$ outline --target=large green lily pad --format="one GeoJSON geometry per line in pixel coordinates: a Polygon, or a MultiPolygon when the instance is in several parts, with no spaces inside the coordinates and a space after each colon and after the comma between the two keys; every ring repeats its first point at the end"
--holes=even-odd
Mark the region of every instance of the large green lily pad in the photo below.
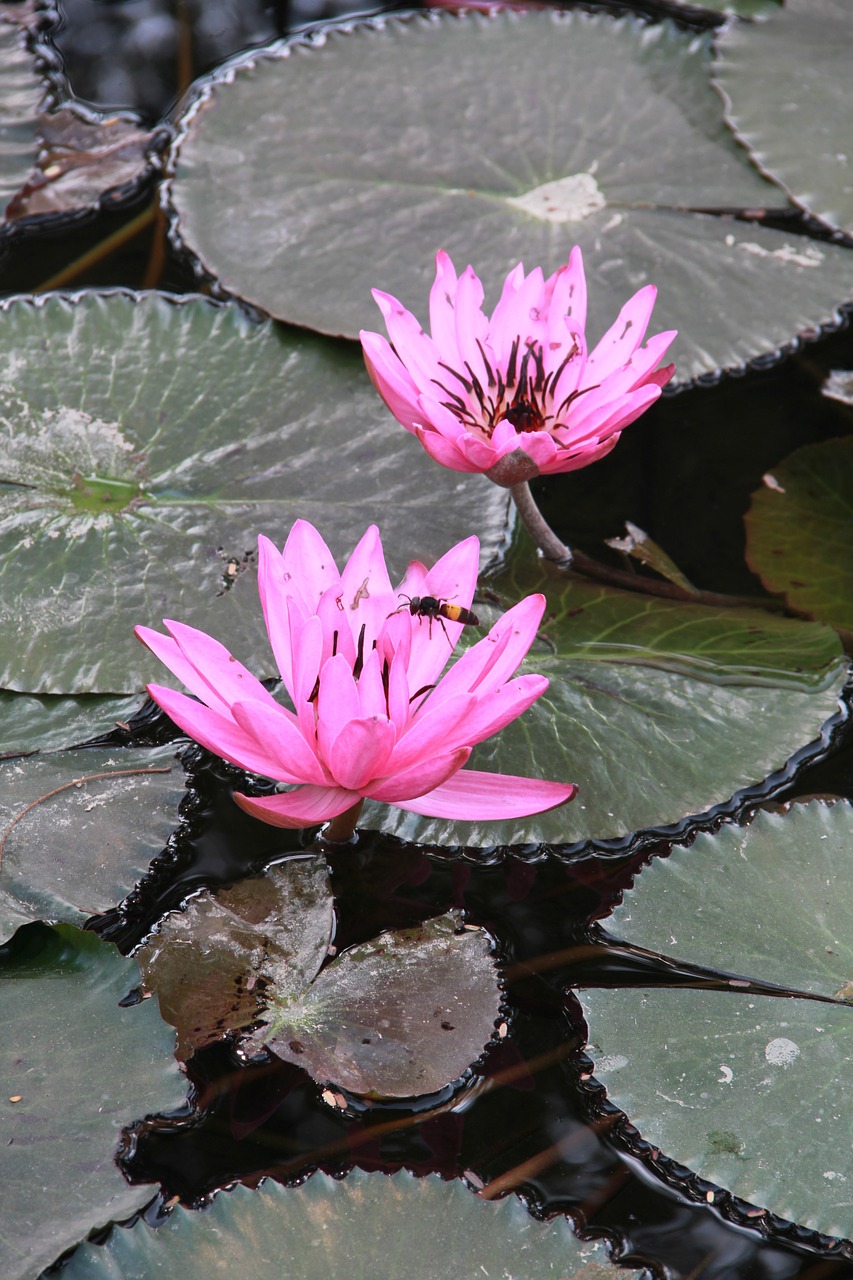
{"type": "MultiPolygon", "coordinates": [[[[853,1155],[846,1140],[853,1114],[853,1007],[706,990],[626,990],[582,992],[596,1074],[645,1139],[682,1164],[747,1200],[828,1234],[853,1237],[853,1155]]],[[[608,929],[620,938],[700,964],[820,994],[849,996],[853,989],[853,948],[850,941],[850,869],[853,856],[853,806],[813,801],[781,814],[761,813],[748,828],[725,827],[645,869],[608,922],[608,929]]]]}
{"type": "Polygon", "coordinates": [[[150,1185],[129,1186],[114,1163],[122,1128],[152,1113],[171,1110],[184,1103],[185,1085],[172,1055],[173,1031],[160,1020],[154,1001],[122,1009],[118,1004],[138,982],[138,967],[92,935],[63,926],[40,934],[41,952],[13,953],[0,968],[4,1031],[0,1053],[0,1109],[3,1132],[0,1161],[3,1195],[0,1205],[0,1269],[5,1280],[30,1280],[93,1229],[127,1217],[147,1204],[157,1190],[150,1185]]]}
{"type": "Polygon", "coordinates": [[[769,591],[782,593],[793,608],[847,632],[853,632],[853,571],[849,551],[853,533],[853,437],[844,437],[801,448],[773,468],[754,495],[746,518],[747,560],[769,591]]]}
{"type": "Polygon", "coordinates": [[[299,1275],[300,1280],[328,1280],[346,1275],[351,1280],[375,1280],[380,1276],[405,1276],[412,1280],[456,1280],[464,1276],[512,1276],[514,1280],[612,1280],[623,1273],[608,1262],[604,1245],[579,1243],[563,1217],[540,1222],[530,1216],[515,1196],[496,1201],[480,1201],[458,1181],[446,1182],[435,1176],[416,1178],[404,1170],[391,1176],[354,1171],[342,1181],[317,1173],[301,1186],[287,1189],[268,1181],[256,1191],[241,1187],[217,1195],[211,1207],[197,1213],[178,1207],[165,1225],[155,1230],[140,1222],[131,1230],[115,1230],[103,1247],[83,1244],[63,1270],[69,1280],[101,1280],[120,1275],[123,1280],[146,1280],[156,1273],[179,1275],[186,1280],[206,1280],[216,1269],[232,1275],[253,1274],[261,1266],[275,1276],[299,1275]]]}
{"type": "Polygon", "coordinates": [[[0,762],[0,942],[11,936],[20,924],[40,919],[81,924],[89,917],[118,904],[128,894],[161,850],[178,822],[178,805],[184,794],[184,772],[174,758],[174,747],[154,750],[74,751],[0,762]]]}
{"type": "Polygon", "coordinates": [[[551,812],[511,822],[450,822],[419,817],[376,805],[365,806],[363,821],[413,840],[443,844],[489,845],[544,840],[562,844],[619,841],[635,832],[669,827],[731,801],[736,792],[758,785],[800,749],[818,741],[824,724],[836,711],[848,669],[837,638],[830,629],[747,608],[722,609],[631,594],[570,577],[533,562],[498,583],[515,595],[538,589],[547,594],[546,626],[521,669],[550,677],[550,688],[523,717],[475,749],[469,767],[576,782],[581,789],[573,803],[551,812]]]}
{"type": "Polygon", "coordinates": [[[785,5],[760,25],[731,24],[718,35],[716,47],[715,82],[725,98],[727,121],[761,170],[788,193],[794,202],[832,228],[853,234],[853,155],[850,148],[852,121],[849,88],[853,65],[853,10],[846,0],[785,0],[785,5]]]}
{"type": "Polygon", "coordinates": [[[653,327],[681,330],[673,354],[681,382],[769,354],[830,319],[853,293],[853,255],[844,249],[710,214],[787,204],[781,192],[763,180],[731,137],[709,82],[709,41],[664,23],[553,10],[383,19],[272,46],[229,64],[201,87],[187,109],[171,161],[172,232],[223,290],[249,300],[275,316],[328,333],[354,337],[361,328],[383,328],[369,291],[374,286],[395,294],[425,322],[435,251],[444,247],[460,268],[472,262],[493,305],[504,277],[519,260],[554,271],[576,243],[583,248],[590,282],[590,338],[597,341],[635,289],[652,280],[660,288],[653,327]]]}
{"type": "Polygon", "coordinates": [[[254,551],[259,531],[282,543],[297,516],[316,522],[337,556],[347,555],[370,522],[381,523],[392,569],[401,575],[409,558],[433,560],[474,528],[482,535],[484,563],[494,556],[505,534],[507,495],[486,481],[439,469],[393,424],[370,385],[357,350],[251,323],[235,306],[223,307],[198,298],[178,304],[161,295],[110,294],[7,303],[0,335],[0,685],[13,690],[44,693],[131,692],[159,673],[132,634],[132,625],[174,617],[213,633],[262,676],[275,673],[255,588],[254,551]]]}

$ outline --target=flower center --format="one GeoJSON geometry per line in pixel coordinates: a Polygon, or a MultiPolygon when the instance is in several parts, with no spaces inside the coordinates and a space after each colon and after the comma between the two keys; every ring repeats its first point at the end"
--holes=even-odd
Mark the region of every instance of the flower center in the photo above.
{"type": "Polygon", "coordinates": [[[434,379],[447,398],[441,403],[454,414],[463,426],[481,432],[489,439],[500,421],[508,420],[519,433],[546,430],[562,425],[569,406],[583,392],[576,388],[555,407],[554,400],[557,387],[566,368],[580,352],[575,341],[559,366],[546,375],[541,342],[527,339],[522,352],[522,338],[516,337],[504,370],[493,368],[478,339],[485,375],[483,380],[466,360],[463,373],[446,365],[441,365],[462,388],[461,393],[434,379]]]}

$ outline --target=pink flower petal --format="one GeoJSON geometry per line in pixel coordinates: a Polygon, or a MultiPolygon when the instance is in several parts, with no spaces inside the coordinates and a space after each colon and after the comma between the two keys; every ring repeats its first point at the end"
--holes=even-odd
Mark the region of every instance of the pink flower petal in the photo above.
{"type": "Polygon", "coordinates": [[[463,746],[471,746],[476,739],[467,737],[465,726],[477,710],[478,700],[475,695],[465,693],[456,695],[443,701],[440,706],[434,708],[428,704],[423,712],[415,715],[405,733],[398,742],[389,763],[389,771],[395,774],[407,771],[416,766],[418,762],[454,751],[463,746]]]}
{"type": "Polygon", "coordinates": [[[431,335],[443,362],[453,366],[458,360],[458,349],[456,340],[455,302],[457,286],[457,275],[451,259],[445,251],[441,250],[436,256],[436,277],[430,292],[429,307],[431,335]]]}
{"type": "Polygon", "coordinates": [[[343,656],[339,654],[325,661],[319,673],[319,685],[316,702],[317,712],[317,739],[319,750],[327,765],[331,770],[331,756],[335,740],[346,722],[360,717],[359,696],[351,665],[343,656]]]}
{"type": "Polygon", "coordinates": [[[462,769],[431,791],[413,800],[400,799],[393,802],[401,809],[431,817],[475,821],[509,819],[527,816],[557,807],[570,801],[578,790],[575,785],[462,769]]]}
{"type": "Polygon", "coordinates": [[[432,378],[441,376],[440,355],[430,336],[425,333],[417,319],[394,296],[373,289],[372,296],[381,310],[391,344],[417,386],[421,388],[430,384],[432,378]]]}
{"type": "Polygon", "coordinates": [[[417,402],[418,388],[411,376],[385,338],[378,334],[362,330],[359,335],[366,367],[375,388],[393,415],[407,430],[412,431],[420,416],[417,402]]]}
{"type": "Polygon", "coordinates": [[[420,442],[429,455],[439,464],[454,470],[470,473],[480,472],[488,468],[473,464],[456,446],[434,431],[427,431],[418,427],[416,434],[420,442]]]}
{"type": "Polygon", "coordinates": [[[143,626],[134,628],[137,637],[195,696],[222,713],[228,714],[228,705],[201,675],[184,654],[173,638],[143,626]]]}
{"type": "Polygon", "coordinates": [[[378,528],[374,525],[369,527],[356,546],[341,575],[342,581],[341,602],[343,606],[341,617],[349,627],[357,652],[363,626],[364,634],[362,649],[365,656],[371,649],[396,601],[389,578],[378,528]]]}
{"type": "Polygon", "coordinates": [[[236,724],[230,716],[226,717],[185,695],[155,684],[147,685],[150,696],[169,716],[180,729],[214,754],[242,768],[281,781],[300,782],[300,777],[283,766],[279,760],[236,724]]]}
{"type": "Polygon", "coordinates": [[[312,745],[306,742],[298,727],[283,709],[252,700],[233,703],[232,714],[237,724],[262,752],[266,752],[275,762],[275,772],[264,770],[266,775],[282,781],[328,785],[334,781],[332,775],[323,768],[312,745]],[[281,776],[285,770],[288,776],[281,776]]]}
{"type": "Polygon", "coordinates": [[[270,825],[291,829],[296,829],[325,822],[350,808],[360,799],[359,795],[338,787],[325,787],[306,785],[293,791],[280,793],[266,797],[251,797],[241,793],[234,793],[233,798],[240,808],[254,817],[270,825]]]}
{"type": "Polygon", "coordinates": [[[292,671],[291,632],[286,601],[286,586],[282,557],[271,541],[262,534],[258,539],[258,589],[265,620],[266,627],[277,666],[287,690],[292,696],[293,684],[292,671]]]}
{"type": "Polygon", "coordinates": [[[536,593],[523,599],[499,618],[487,635],[464,653],[456,664],[443,677],[430,697],[430,705],[440,705],[447,697],[460,692],[473,692],[482,698],[498,689],[514,674],[534,640],[547,602],[543,595],[536,593]]]}
{"type": "Polygon", "coordinates": [[[200,630],[181,623],[164,619],[164,624],[172,635],[185,659],[195,668],[208,688],[208,694],[203,701],[228,705],[238,698],[250,697],[276,705],[273,697],[260,681],[231,654],[226,647],[200,630]]]}
{"type": "Polygon", "coordinates": [[[461,769],[471,755],[470,748],[464,748],[453,752],[434,757],[430,760],[414,766],[408,771],[396,773],[391,777],[371,787],[368,793],[370,799],[406,807],[399,802],[433,789],[445,782],[461,769]]]}
{"type": "Polygon", "coordinates": [[[643,340],[655,302],[657,291],[655,285],[646,285],[637,292],[621,309],[618,317],[587,357],[587,384],[603,381],[609,374],[623,366],[643,340]]]}
{"type": "Polygon", "coordinates": [[[308,613],[313,613],[321,596],[340,580],[340,575],[330,550],[318,531],[308,521],[297,519],[291,529],[282,552],[282,567],[285,590],[299,600],[308,613]]]}
{"type": "Polygon", "coordinates": [[[336,782],[341,786],[364,793],[372,779],[384,777],[388,770],[387,766],[396,742],[396,729],[387,719],[372,718],[353,720],[343,726],[335,740],[328,758],[329,768],[336,782]]]}

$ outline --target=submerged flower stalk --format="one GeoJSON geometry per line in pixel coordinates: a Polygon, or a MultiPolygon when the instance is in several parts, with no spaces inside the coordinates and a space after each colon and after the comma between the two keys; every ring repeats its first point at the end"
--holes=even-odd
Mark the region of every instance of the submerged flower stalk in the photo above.
{"type": "Polygon", "coordinates": [[[510,272],[491,317],[483,313],[484,287],[470,265],[459,278],[448,254],[439,251],[429,302],[431,334],[391,294],[373,290],[389,336],[363,330],[360,335],[365,361],[375,387],[397,420],[417,438],[434,461],[461,472],[481,472],[512,491],[523,518],[548,557],[561,560],[570,554],[541,521],[532,517],[528,481],[537,476],[581,469],[613,450],[622,431],[659,397],[675,368],[659,364],[676,335],[675,331],[658,332],[643,343],[657,293],[653,285],[644,286],[623,306],[615,322],[591,351],[585,337],[587,293],[581,250],[575,246],[567,263],[546,280],[538,267],[526,275],[521,263],[510,272]]]}
{"type": "Polygon", "coordinates": [[[391,585],[377,528],[369,528],[341,572],[316,528],[297,520],[281,553],[263,535],[259,539],[259,591],[270,641],[292,707],[284,706],[216,640],[184,624],[166,620],[167,635],[139,626],[135,633],[188,688],[194,699],[159,685],[148,685],[150,695],[188,735],[229,762],[290,787],[267,797],[234,796],[241,808],[272,825],[297,828],[333,820],[334,839],[354,823],[365,797],[428,816],[474,820],[522,817],[566,803],[577,790],[570,784],[463,769],[474,746],[523,713],[548,686],[545,676],[512,676],[535,637],[545,604],[543,596],[529,596],[508,612],[442,676],[445,665],[463,628],[476,583],[479,549],[476,537],[458,544],[430,569],[413,561],[396,592],[391,585]],[[432,608],[449,601],[454,607],[432,608]]]}

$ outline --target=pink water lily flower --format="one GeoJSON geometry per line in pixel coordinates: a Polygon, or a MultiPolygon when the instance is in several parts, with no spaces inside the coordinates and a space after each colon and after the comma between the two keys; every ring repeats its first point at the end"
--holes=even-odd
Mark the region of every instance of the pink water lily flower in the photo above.
{"type": "Polygon", "coordinates": [[[244,810],[273,825],[296,828],[324,822],[354,809],[365,797],[433,817],[480,820],[521,817],[560,805],[573,798],[574,785],[463,769],[474,746],[522,714],[549,685],[544,676],[529,674],[511,678],[535,636],[545,602],[541,595],[528,596],[506,614],[442,676],[464,623],[430,614],[429,603],[446,602],[468,610],[476,583],[480,547],[474,536],[452,548],[430,569],[413,561],[396,591],[390,583],[378,530],[369,527],[341,573],[317,529],[301,519],[294,524],[281,554],[266,537],[259,537],[259,592],[272,649],[293,710],[284,706],[216,640],[188,625],[166,620],[169,636],[140,626],[135,633],[199,701],[160,685],[148,685],[149,694],[187,734],[231,763],[294,788],[264,797],[234,796],[244,810]]]}
{"type": "Polygon", "coordinates": [[[657,292],[653,285],[644,286],[625,304],[613,325],[590,352],[585,337],[587,294],[581,251],[575,246],[567,263],[546,280],[538,267],[526,275],[521,263],[509,273],[491,318],[483,313],[483,286],[470,265],[458,279],[451,258],[442,250],[436,257],[436,276],[429,300],[431,335],[393,295],[373,290],[390,339],[366,330],[360,334],[366,364],[374,385],[397,420],[416,437],[434,460],[457,471],[486,473],[494,482],[511,488],[537,475],[577,470],[603,457],[615,446],[621,432],[659,397],[675,366],[658,367],[677,332],[659,332],[642,345],[657,292]]]}

